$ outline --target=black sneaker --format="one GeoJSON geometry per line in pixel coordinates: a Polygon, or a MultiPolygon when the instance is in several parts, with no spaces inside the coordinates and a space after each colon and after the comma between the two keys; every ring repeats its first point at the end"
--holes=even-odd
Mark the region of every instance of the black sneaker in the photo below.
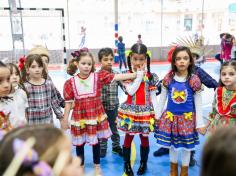
{"type": "Polygon", "coordinates": [[[165,155],[169,154],[169,149],[167,148],[160,148],[152,154],[156,157],[165,155]]]}
{"type": "Polygon", "coordinates": [[[100,152],[100,158],[104,158],[106,155],[106,149],[101,149],[100,152]]]}
{"type": "Polygon", "coordinates": [[[195,152],[193,151],[192,151],[190,156],[190,160],[189,167],[194,167],[196,164],[196,159],[195,161],[194,156],[195,152]]]}
{"type": "Polygon", "coordinates": [[[113,148],[112,151],[114,154],[117,154],[122,157],[123,156],[123,152],[121,147],[115,147],[117,148],[113,148]]]}

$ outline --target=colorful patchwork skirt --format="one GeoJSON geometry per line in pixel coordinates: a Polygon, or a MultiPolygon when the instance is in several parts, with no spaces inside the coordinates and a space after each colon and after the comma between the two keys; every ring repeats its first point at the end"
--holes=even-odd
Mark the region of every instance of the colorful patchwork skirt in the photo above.
{"type": "Polygon", "coordinates": [[[196,132],[195,118],[195,114],[191,112],[187,113],[183,113],[185,114],[180,116],[179,115],[175,115],[168,111],[165,111],[162,115],[160,119],[160,123],[158,127],[155,129],[155,133],[154,135],[157,141],[157,144],[161,146],[162,147],[168,148],[172,147],[175,149],[183,149],[190,150],[190,151],[195,149],[195,146],[199,144],[199,140],[197,130],[196,132]]]}
{"type": "Polygon", "coordinates": [[[130,135],[139,134],[143,134],[144,136],[148,136],[149,132],[153,132],[154,130],[154,121],[155,123],[154,116],[155,116],[153,107],[152,106],[142,105],[132,105],[124,103],[122,103],[118,111],[118,129],[130,134],[130,135]]]}

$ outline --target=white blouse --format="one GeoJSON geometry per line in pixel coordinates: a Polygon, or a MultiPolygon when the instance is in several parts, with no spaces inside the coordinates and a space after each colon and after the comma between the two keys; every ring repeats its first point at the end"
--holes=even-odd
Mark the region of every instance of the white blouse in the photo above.
{"type": "Polygon", "coordinates": [[[13,97],[13,102],[15,105],[16,120],[13,124],[14,127],[22,126],[26,124],[27,122],[25,114],[25,111],[28,106],[28,101],[26,92],[22,89],[20,88],[16,88],[14,93],[12,93],[8,96],[11,97],[13,97]]]}

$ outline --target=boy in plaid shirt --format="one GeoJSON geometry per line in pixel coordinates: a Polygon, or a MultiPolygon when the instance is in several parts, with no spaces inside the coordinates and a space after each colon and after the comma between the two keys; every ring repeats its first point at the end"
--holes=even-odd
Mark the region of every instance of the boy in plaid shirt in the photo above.
{"type": "MultiPolygon", "coordinates": [[[[120,146],[120,136],[117,129],[116,122],[116,118],[118,114],[119,99],[118,98],[118,86],[120,86],[123,91],[125,91],[124,87],[122,83],[118,81],[115,81],[110,84],[103,86],[102,93],[102,100],[103,106],[108,117],[108,120],[112,134],[111,138],[112,140],[112,152],[121,156],[123,156],[122,149],[120,146]]],[[[99,51],[98,55],[99,61],[101,64],[101,70],[105,70],[110,72],[113,73],[118,73],[113,70],[112,67],[114,60],[114,56],[113,52],[111,48],[103,48],[99,51]]],[[[107,148],[107,139],[104,139],[100,141],[100,157],[103,158],[106,156],[107,148]]]]}

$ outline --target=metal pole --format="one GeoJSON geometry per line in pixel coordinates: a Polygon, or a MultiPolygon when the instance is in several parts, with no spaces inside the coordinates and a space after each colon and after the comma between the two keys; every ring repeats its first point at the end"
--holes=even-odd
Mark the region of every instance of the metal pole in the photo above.
{"type": "Polygon", "coordinates": [[[201,23],[202,21],[201,26],[201,36],[203,36],[204,20],[204,0],[202,0],[202,18],[201,23]]]}
{"type": "Polygon", "coordinates": [[[115,33],[115,44],[114,53],[115,57],[118,57],[117,51],[118,45],[118,0],[114,0],[114,14],[115,20],[114,18],[115,22],[115,27],[114,25],[115,33]]]}
{"type": "Polygon", "coordinates": [[[163,33],[163,0],[161,0],[161,33],[160,40],[161,44],[160,42],[161,47],[160,52],[160,58],[162,58],[162,46],[163,40],[162,42],[163,38],[163,35],[162,37],[163,33]]]}
{"type": "Polygon", "coordinates": [[[69,11],[69,0],[67,0],[67,22],[68,36],[68,45],[69,51],[71,49],[70,46],[70,24],[69,11]]]}
{"type": "MultiPolygon", "coordinates": [[[[20,10],[21,24],[22,34],[22,38],[23,52],[25,56],[26,54],[25,49],[24,36],[23,24],[22,11],[23,10],[20,10]]],[[[21,0],[19,0],[19,7],[21,8],[21,0]]]]}
{"type": "Polygon", "coordinates": [[[19,10],[21,7],[21,0],[8,0],[9,7],[9,11],[11,26],[11,30],[13,46],[12,61],[14,63],[18,62],[18,58],[21,54],[20,50],[21,52],[22,50],[25,56],[24,34],[23,29],[22,12],[21,10],[19,12],[19,10]],[[23,48],[16,48],[15,42],[17,41],[20,41],[21,43],[21,47],[23,48]]]}

